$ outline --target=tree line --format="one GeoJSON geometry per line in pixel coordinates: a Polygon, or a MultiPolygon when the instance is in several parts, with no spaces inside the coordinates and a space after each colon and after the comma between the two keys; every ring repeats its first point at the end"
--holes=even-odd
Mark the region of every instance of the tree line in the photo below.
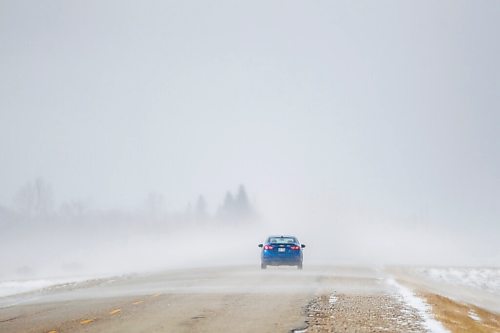
{"type": "Polygon", "coordinates": [[[75,220],[86,221],[124,221],[141,223],[168,224],[174,225],[181,223],[244,223],[257,218],[257,211],[248,196],[245,185],[239,185],[235,193],[227,191],[222,202],[216,209],[211,211],[205,197],[199,194],[193,205],[189,202],[184,211],[168,211],[165,207],[165,200],[161,193],[152,192],[147,195],[142,209],[125,211],[114,209],[105,210],[92,208],[90,204],[82,200],[65,201],[56,208],[52,186],[40,177],[23,185],[14,197],[12,207],[0,206],[0,222],[17,221],[58,221],[62,222],[75,220]]]}

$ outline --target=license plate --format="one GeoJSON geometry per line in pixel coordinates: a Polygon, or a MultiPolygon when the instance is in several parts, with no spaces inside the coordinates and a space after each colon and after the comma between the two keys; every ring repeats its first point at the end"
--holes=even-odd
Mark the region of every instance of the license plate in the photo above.
{"type": "Polygon", "coordinates": [[[278,252],[285,252],[286,248],[278,248],[278,252]]]}

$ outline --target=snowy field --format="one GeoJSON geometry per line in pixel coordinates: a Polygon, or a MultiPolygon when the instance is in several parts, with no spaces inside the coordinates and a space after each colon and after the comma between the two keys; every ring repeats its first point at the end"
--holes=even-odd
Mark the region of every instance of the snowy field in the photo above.
{"type": "Polygon", "coordinates": [[[443,267],[439,268],[421,268],[416,271],[425,278],[434,281],[449,284],[456,286],[468,287],[489,292],[500,295],[500,267],[492,268],[481,268],[459,267],[443,267]]]}

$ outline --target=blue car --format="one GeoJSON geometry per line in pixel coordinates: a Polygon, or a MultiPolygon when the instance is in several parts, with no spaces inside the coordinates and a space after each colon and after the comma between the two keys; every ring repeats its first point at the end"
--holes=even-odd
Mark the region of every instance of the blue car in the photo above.
{"type": "Polygon", "coordinates": [[[261,257],[261,269],[266,269],[268,265],[278,266],[282,265],[295,266],[299,269],[302,269],[303,265],[303,255],[302,250],[306,246],[300,243],[296,237],[292,236],[269,236],[264,243],[257,245],[262,248],[261,257]]]}

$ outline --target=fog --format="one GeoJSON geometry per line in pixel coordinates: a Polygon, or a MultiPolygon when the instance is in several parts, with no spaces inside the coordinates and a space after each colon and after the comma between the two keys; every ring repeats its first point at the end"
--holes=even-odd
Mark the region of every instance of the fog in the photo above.
{"type": "Polygon", "coordinates": [[[187,267],[259,264],[259,244],[270,234],[294,234],[306,245],[304,264],[500,265],[499,225],[500,211],[500,43],[500,3],[496,1],[377,1],[254,1],[250,2],[120,1],[0,1],[0,280],[63,276],[100,276],[187,267]]]}

